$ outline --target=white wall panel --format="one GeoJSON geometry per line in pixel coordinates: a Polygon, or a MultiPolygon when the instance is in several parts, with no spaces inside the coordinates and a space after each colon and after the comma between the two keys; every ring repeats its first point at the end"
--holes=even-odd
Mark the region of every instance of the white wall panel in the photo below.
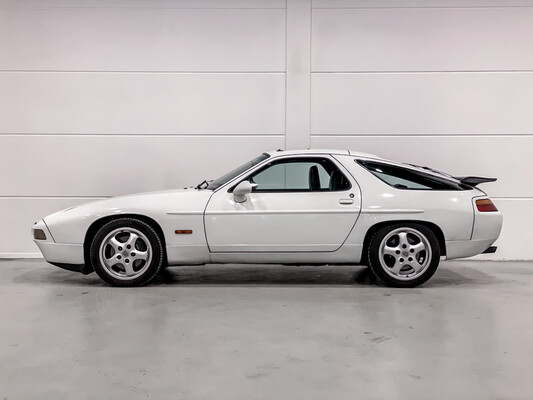
{"type": "Polygon", "coordinates": [[[453,71],[476,70],[531,70],[533,66],[533,18],[533,8],[475,8],[414,8],[392,9],[314,10],[312,29],[312,71],[453,71]]]}
{"type": "Polygon", "coordinates": [[[178,187],[213,178],[264,150],[305,145],[366,151],[397,160],[428,165],[456,174],[492,175],[500,178],[496,183],[483,185],[504,213],[504,228],[496,255],[480,256],[484,259],[533,259],[533,250],[526,247],[533,237],[533,186],[527,184],[533,165],[530,155],[533,144],[533,23],[533,0],[0,0],[0,257],[39,254],[29,235],[32,222],[44,215],[97,197],[178,187]]]}
{"type": "Polygon", "coordinates": [[[41,219],[42,217],[66,208],[98,199],[98,198],[0,198],[0,219],[1,223],[0,232],[0,258],[6,257],[11,258],[33,256],[41,256],[39,249],[33,242],[31,234],[31,228],[33,223],[41,219]]]}
{"type": "Polygon", "coordinates": [[[278,9],[177,9],[97,8],[64,8],[60,9],[2,9],[0,16],[0,70],[61,70],[108,71],[283,71],[285,64],[285,11],[278,9]]]}
{"type": "Polygon", "coordinates": [[[479,176],[498,177],[498,182],[481,185],[482,189],[487,191],[491,196],[502,197],[533,197],[533,186],[526,183],[530,181],[529,177],[533,168],[533,159],[530,155],[533,148],[533,136],[511,137],[494,136],[486,137],[466,136],[462,135],[453,137],[433,136],[327,136],[312,137],[311,146],[317,148],[339,148],[372,153],[384,158],[397,161],[427,166],[458,176],[474,175],[479,176]]]}
{"type": "Polygon", "coordinates": [[[284,74],[215,74],[89,73],[0,73],[0,107],[2,114],[0,121],[0,133],[57,133],[144,134],[206,133],[223,134],[261,134],[284,133],[285,102],[284,85],[284,74]]]}
{"type": "Polygon", "coordinates": [[[202,136],[164,136],[160,137],[140,136],[40,136],[0,136],[0,170],[2,174],[2,183],[0,187],[0,196],[107,196],[154,190],[177,188],[198,183],[205,179],[213,179],[267,150],[283,147],[284,139],[283,135],[258,137],[242,136],[224,137],[202,136]]]}
{"type": "Polygon", "coordinates": [[[312,116],[311,133],[316,134],[360,133],[366,134],[532,134],[533,128],[533,72],[514,73],[391,73],[369,74],[312,74],[312,116]]]}
{"type": "Polygon", "coordinates": [[[472,259],[490,260],[533,260],[533,247],[529,244],[533,242],[533,230],[529,228],[533,225],[533,199],[494,199],[495,204],[504,216],[504,222],[501,235],[494,245],[498,246],[497,252],[493,254],[478,255],[472,259]]]}
{"type": "Polygon", "coordinates": [[[299,0],[287,4],[287,33],[286,100],[286,149],[309,148],[310,116],[310,99],[311,93],[309,60],[311,56],[311,44],[309,40],[309,34],[311,23],[311,13],[310,0],[299,0]]]}

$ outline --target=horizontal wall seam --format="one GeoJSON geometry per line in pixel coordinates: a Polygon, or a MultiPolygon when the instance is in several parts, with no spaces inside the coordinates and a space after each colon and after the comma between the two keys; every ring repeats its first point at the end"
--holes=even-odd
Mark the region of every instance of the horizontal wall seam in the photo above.
{"type": "Polygon", "coordinates": [[[26,252],[16,253],[8,252],[10,253],[5,252],[7,253],[0,253],[0,257],[1,261],[9,261],[10,259],[27,258],[39,258],[44,259],[44,258],[41,253],[26,252]]]}
{"type": "Polygon", "coordinates": [[[348,137],[373,138],[390,138],[413,137],[426,137],[430,138],[443,137],[451,137],[455,138],[460,137],[478,138],[483,137],[500,137],[504,138],[517,137],[533,137],[533,132],[526,134],[514,133],[510,134],[500,133],[470,133],[466,134],[456,133],[439,133],[431,134],[425,133],[421,134],[413,133],[400,134],[388,133],[367,133],[327,134],[311,134],[311,137],[322,138],[348,137]]]}
{"type": "Polygon", "coordinates": [[[473,70],[466,69],[464,70],[378,70],[374,71],[366,70],[362,71],[334,70],[312,70],[310,74],[328,74],[351,75],[374,74],[445,74],[454,74],[487,73],[532,73],[533,69],[482,69],[478,70],[472,69],[473,70]]]}
{"type": "Polygon", "coordinates": [[[367,6],[361,6],[325,7],[312,7],[313,10],[370,10],[393,9],[481,9],[520,8],[532,8],[533,6],[521,5],[482,5],[478,6],[380,6],[373,6],[375,7],[367,6]]]}
{"type": "Polygon", "coordinates": [[[216,138],[239,138],[246,137],[250,138],[273,137],[278,137],[282,138],[286,135],[283,133],[263,134],[228,134],[224,133],[216,134],[201,133],[197,134],[163,134],[157,133],[151,134],[147,133],[143,134],[121,134],[111,133],[107,134],[97,133],[0,133],[0,137],[25,137],[23,136],[32,137],[146,137],[150,138],[165,137],[176,137],[193,138],[197,137],[216,138]]]}
{"type": "MultiPolygon", "coordinates": [[[[162,134],[158,133],[150,134],[144,134],[94,133],[0,133],[0,137],[102,137],[106,138],[115,137],[140,137],[144,138],[173,137],[194,138],[198,137],[215,138],[252,138],[275,137],[284,138],[285,133],[261,134],[228,134],[224,133],[216,134],[206,134],[202,133],[196,134],[162,134]]],[[[463,137],[467,138],[496,137],[508,138],[513,137],[533,137],[533,132],[530,134],[480,133],[458,134],[447,133],[425,134],[407,134],[379,133],[371,134],[367,133],[341,134],[311,134],[311,138],[333,138],[337,137],[372,138],[390,138],[413,137],[425,137],[429,138],[446,137],[463,137]]]]}
{"type": "Polygon", "coordinates": [[[107,6],[109,7],[101,6],[55,6],[53,7],[0,7],[0,10],[24,10],[28,11],[37,10],[45,10],[43,11],[53,10],[121,10],[125,9],[130,10],[196,10],[200,11],[211,10],[285,10],[287,7],[213,7],[149,7],[137,6],[139,7],[131,6],[107,6]]]}
{"type": "Polygon", "coordinates": [[[30,199],[92,199],[96,200],[109,198],[113,196],[65,196],[59,195],[61,196],[53,195],[55,196],[46,195],[48,196],[34,195],[24,195],[20,196],[16,195],[0,195],[0,200],[5,199],[19,199],[23,200],[30,199]]]}
{"type": "Polygon", "coordinates": [[[230,70],[226,71],[212,70],[198,71],[184,70],[53,70],[41,69],[37,70],[29,69],[0,69],[0,73],[22,73],[20,74],[29,73],[58,74],[62,73],[73,74],[177,74],[192,74],[196,75],[205,74],[285,74],[285,70],[257,70],[259,71],[251,70],[230,70]]]}

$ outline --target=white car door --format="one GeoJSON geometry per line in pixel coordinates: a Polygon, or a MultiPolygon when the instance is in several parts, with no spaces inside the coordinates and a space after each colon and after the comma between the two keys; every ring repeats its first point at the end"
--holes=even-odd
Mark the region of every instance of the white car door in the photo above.
{"type": "Polygon", "coordinates": [[[359,187],[351,175],[335,160],[328,156],[293,157],[275,159],[241,179],[215,192],[207,205],[204,218],[208,245],[211,252],[329,252],[337,250],[344,242],[357,221],[361,205],[361,195],[359,187]],[[255,186],[252,192],[246,195],[246,201],[241,203],[235,202],[232,191],[235,186],[244,180],[248,180],[255,186]]]}

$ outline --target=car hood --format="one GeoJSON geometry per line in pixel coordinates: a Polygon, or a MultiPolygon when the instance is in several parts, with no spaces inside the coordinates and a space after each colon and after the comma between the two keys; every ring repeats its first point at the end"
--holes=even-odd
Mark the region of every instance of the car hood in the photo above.
{"type": "Polygon", "coordinates": [[[213,192],[210,190],[199,190],[192,188],[181,189],[142,193],[119,196],[87,203],[69,208],[50,215],[44,218],[45,222],[50,225],[54,225],[69,220],[75,219],[79,221],[85,221],[89,223],[99,218],[111,215],[132,214],[141,214],[156,219],[169,213],[192,213],[203,212],[208,201],[213,192]]]}

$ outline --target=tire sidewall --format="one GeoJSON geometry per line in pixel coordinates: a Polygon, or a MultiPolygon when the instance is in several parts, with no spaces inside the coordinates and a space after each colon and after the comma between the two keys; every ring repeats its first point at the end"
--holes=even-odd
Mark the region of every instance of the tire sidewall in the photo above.
{"type": "Polygon", "coordinates": [[[410,288],[421,285],[429,280],[433,275],[438,267],[440,260],[440,246],[437,237],[431,229],[421,224],[404,222],[406,223],[398,223],[381,228],[372,236],[368,249],[368,255],[369,265],[374,274],[387,286],[410,288]],[[379,259],[379,248],[381,243],[388,233],[399,228],[408,228],[416,230],[427,239],[431,247],[431,259],[429,265],[422,274],[411,280],[402,280],[394,278],[385,271],[379,259]]]}
{"type": "Polygon", "coordinates": [[[144,222],[134,218],[118,218],[107,223],[101,228],[100,228],[91,241],[90,252],[90,258],[92,266],[101,279],[113,286],[128,287],[147,285],[156,275],[162,266],[164,257],[163,247],[161,239],[157,233],[151,226],[144,222]],[[99,250],[102,242],[107,235],[112,231],[121,228],[133,228],[138,230],[145,234],[149,241],[152,249],[152,258],[149,266],[141,275],[133,279],[127,280],[122,280],[111,275],[101,263],[99,255],[99,250]]]}

